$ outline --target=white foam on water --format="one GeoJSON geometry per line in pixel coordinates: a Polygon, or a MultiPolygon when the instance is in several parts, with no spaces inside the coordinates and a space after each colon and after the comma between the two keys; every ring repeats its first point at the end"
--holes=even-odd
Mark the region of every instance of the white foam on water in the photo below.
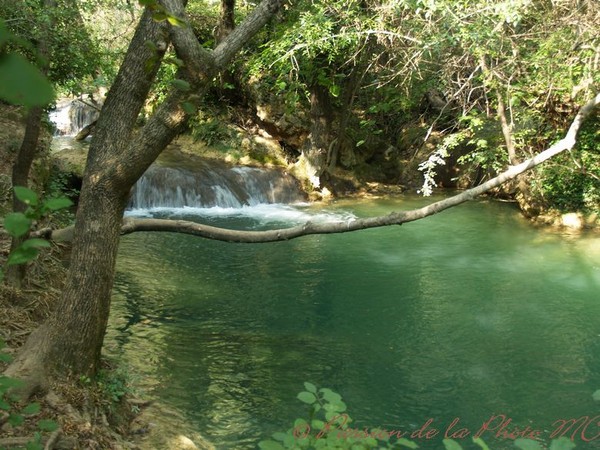
{"type": "Polygon", "coordinates": [[[256,220],[261,224],[278,223],[283,223],[291,225],[301,224],[309,221],[319,223],[349,222],[356,219],[355,215],[346,211],[326,211],[307,208],[307,204],[302,203],[293,205],[271,204],[245,205],[241,207],[226,207],[216,206],[207,208],[191,207],[160,207],[133,209],[126,211],[125,216],[132,217],[146,218],[155,216],[170,218],[246,218],[256,220]]]}

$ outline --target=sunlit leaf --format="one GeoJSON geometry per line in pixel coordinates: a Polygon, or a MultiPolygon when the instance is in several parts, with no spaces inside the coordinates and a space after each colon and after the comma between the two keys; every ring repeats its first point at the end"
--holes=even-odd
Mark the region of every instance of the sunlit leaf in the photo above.
{"type": "Polygon", "coordinates": [[[304,382],[304,386],[306,390],[307,391],[312,393],[315,394],[317,393],[317,389],[315,385],[309,382],[304,382]]]}
{"type": "Polygon", "coordinates": [[[65,197],[60,197],[58,198],[52,198],[44,201],[44,207],[50,210],[58,210],[69,207],[73,205],[73,203],[69,198],[65,197]]]}
{"type": "Polygon", "coordinates": [[[55,420],[41,419],[43,420],[39,420],[37,424],[39,429],[43,431],[47,431],[51,432],[56,430],[57,428],[58,430],[58,425],[55,420]]]}
{"type": "Polygon", "coordinates": [[[20,387],[24,385],[24,382],[20,380],[13,378],[2,376],[0,376],[0,390],[7,390],[7,389],[20,387]]]}
{"type": "Polygon", "coordinates": [[[412,449],[416,449],[419,447],[416,443],[405,438],[399,438],[401,439],[397,439],[396,444],[398,445],[407,447],[412,449]]]}
{"type": "Polygon", "coordinates": [[[152,17],[154,21],[158,22],[162,22],[168,19],[168,15],[166,13],[162,11],[158,11],[158,12],[153,13],[152,17]]]}
{"type": "Polygon", "coordinates": [[[39,403],[31,403],[21,410],[21,413],[26,415],[37,414],[40,410],[41,408],[39,403]]]}
{"type": "Polygon", "coordinates": [[[479,437],[475,438],[473,438],[473,442],[477,445],[483,450],[490,450],[486,443],[479,437]]]}
{"type": "Polygon", "coordinates": [[[174,16],[169,15],[167,18],[168,21],[171,25],[179,27],[185,27],[187,26],[186,22],[174,16]]]}
{"type": "Polygon", "coordinates": [[[598,390],[596,390],[592,395],[593,399],[596,401],[600,401],[600,389],[598,390]]]}
{"type": "Polygon", "coordinates": [[[570,439],[564,436],[557,439],[554,439],[551,441],[550,450],[571,450],[576,447],[576,444],[570,439]]]}
{"type": "Polygon", "coordinates": [[[542,450],[541,446],[537,441],[529,439],[519,438],[514,441],[514,445],[522,450],[542,450]]]}
{"type": "Polygon", "coordinates": [[[8,423],[10,423],[13,427],[17,427],[23,424],[24,422],[24,418],[22,415],[18,414],[10,414],[8,418],[8,423]]]}
{"type": "Polygon", "coordinates": [[[12,265],[24,264],[34,259],[39,253],[38,248],[23,248],[23,246],[20,246],[10,254],[7,261],[7,265],[11,266],[12,265]]]}
{"type": "Polygon", "coordinates": [[[285,450],[283,446],[279,443],[271,440],[266,440],[268,441],[263,441],[259,442],[259,448],[263,450],[285,450]]]}
{"type": "Polygon", "coordinates": [[[323,398],[327,401],[331,403],[333,403],[341,401],[342,397],[338,394],[327,388],[323,388],[319,391],[323,394],[323,398]]]}
{"type": "Polygon", "coordinates": [[[29,231],[32,221],[28,218],[22,213],[10,213],[5,216],[4,223],[4,227],[9,234],[14,237],[19,237],[25,235],[29,231]]]}
{"type": "Polygon", "coordinates": [[[305,403],[310,404],[314,403],[317,399],[315,395],[314,394],[309,392],[303,391],[298,394],[297,397],[299,400],[305,403]]]}
{"type": "Polygon", "coordinates": [[[0,56],[0,99],[4,100],[10,103],[27,106],[27,107],[38,106],[44,106],[50,103],[54,98],[54,92],[52,86],[49,82],[36,67],[20,54],[11,53],[0,56]]]}
{"type": "Polygon", "coordinates": [[[444,446],[446,450],[462,450],[462,446],[456,441],[452,439],[444,439],[443,442],[444,446]]]}
{"type": "Polygon", "coordinates": [[[272,438],[276,440],[276,441],[280,441],[283,442],[286,438],[288,435],[285,433],[279,432],[275,432],[277,433],[273,433],[272,438]]]}
{"type": "Polygon", "coordinates": [[[47,248],[51,246],[49,242],[43,239],[34,238],[24,241],[21,245],[21,247],[26,249],[33,248],[47,248]]]}
{"type": "Polygon", "coordinates": [[[25,187],[19,186],[14,187],[15,196],[22,202],[28,205],[34,206],[38,204],[38,197],[36,193],[29,189],[25,187]]]}

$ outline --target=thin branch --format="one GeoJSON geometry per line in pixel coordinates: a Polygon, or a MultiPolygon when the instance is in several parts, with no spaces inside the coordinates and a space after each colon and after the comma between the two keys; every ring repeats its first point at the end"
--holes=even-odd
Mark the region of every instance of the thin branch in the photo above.
{"type": "MultiPolygon", "coordinates": [[[[508,170],[480,185],[456,195],[414,210],[393,212],[388,215],[323,224],[310,222],[290,228],[261,231],[245,231],[224,229],[182,220],[124,218],[121,233],[124,235],[139,231],[176,232],[233,243],[259,243],[283,241],[313,234],[326,234],[343,233],[366,229],[393,225],[397,225],[422,219],[463,203],[491,190],[546,161],[560,153],[573,148],[576,143],[577,134],[585,120],[600,103],[600,93],[581,108],[572,123],[565,137],[537,155],[515,166],[511,166],[508,170]]],[[[57,241],[69,241],[72,236],[72,227],[58,230],[45,229],[32,233],[32,237],[51,239],[57,241]]]]}

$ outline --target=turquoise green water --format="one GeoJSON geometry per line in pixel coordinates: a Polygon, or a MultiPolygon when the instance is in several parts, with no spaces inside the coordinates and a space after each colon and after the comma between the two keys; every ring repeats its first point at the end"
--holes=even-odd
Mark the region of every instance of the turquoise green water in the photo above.
{"type": "MultiPolygon", "coordinates": [[[[307,380],[342,394],[357,427],[415,430],[431,418],[441,434],[454,418],[460,418],[460,426],[475,431],[493,414],[504,414],[520,427],[531,426],[547,438],[555,420],[598,414],[600,403],[592,401],[592,393],[600,387],[600,238],[591,236],[578,237],[537,230],[529,226],[510,205],[475,201],[413,224],[341,235],[311,236],[288,242],[257,245],[229,244],[174,234],[140,233],[122,239],[107,348],[130,362],[150,395],[182,411],[193,428],[222,449],[252,448],[274,431],[289,429],[294,418],[306,415],[306,407],[294,398],[307,380]]],[[[380,214],[425,203],[423,199],[339,203],[328,208],[332,213],[351,212],[359,216],[380,214]]],[[[238,228],[262,226],[255,219],[216,217],[209,222],[238,228]]],[[[441,448],[441,436],[417,441],[422,448],[441,448]]],[[[600,439],[588,444],[576,438],[578,448],[600,448],[600,439]]],[[[499,439],[493,448],[509,448],[510,440],[499,439]]],[[[589,427],[588,437],[598,432],[589,427]]]]}

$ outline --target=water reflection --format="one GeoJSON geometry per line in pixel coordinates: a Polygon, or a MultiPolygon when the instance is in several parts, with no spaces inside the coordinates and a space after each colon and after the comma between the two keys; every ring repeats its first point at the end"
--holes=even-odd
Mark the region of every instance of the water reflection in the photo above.
{"type": "MultiPolygon", "coordinates": [[[[145,375],[150,393],[184,412],[195,428],[222,448],[254,448],[259,439],[287,427],[306,410],[294,397],[306,380],[341,392],[358,426],[414,429],[430,418],[441,424],[460,416],[463,425],[474,429],[493,413],[509,414],[515,422],[547,429],[556,418],[584,416],[598,410],[590,395],[600,386],[599,239],[591,237],[576,240],[535,230],[526,225],[509,205],[472,203],[415,224],[337,236],[312,236],[288,242],[259,245],[234,245],[169,234],[140,234],[124,237],[119,260],[109,343],[145,375]]],[[[387,201],[354,204],[355,215],[379,214],[393,207],[412,207],[423,200],[395,202],[387,201]]],[[[423,441],[420,448],[440,448],[440,443],[423,441]]],[[[349,209],[348,203],[333,204],[331,211],[349,209]]]]}

